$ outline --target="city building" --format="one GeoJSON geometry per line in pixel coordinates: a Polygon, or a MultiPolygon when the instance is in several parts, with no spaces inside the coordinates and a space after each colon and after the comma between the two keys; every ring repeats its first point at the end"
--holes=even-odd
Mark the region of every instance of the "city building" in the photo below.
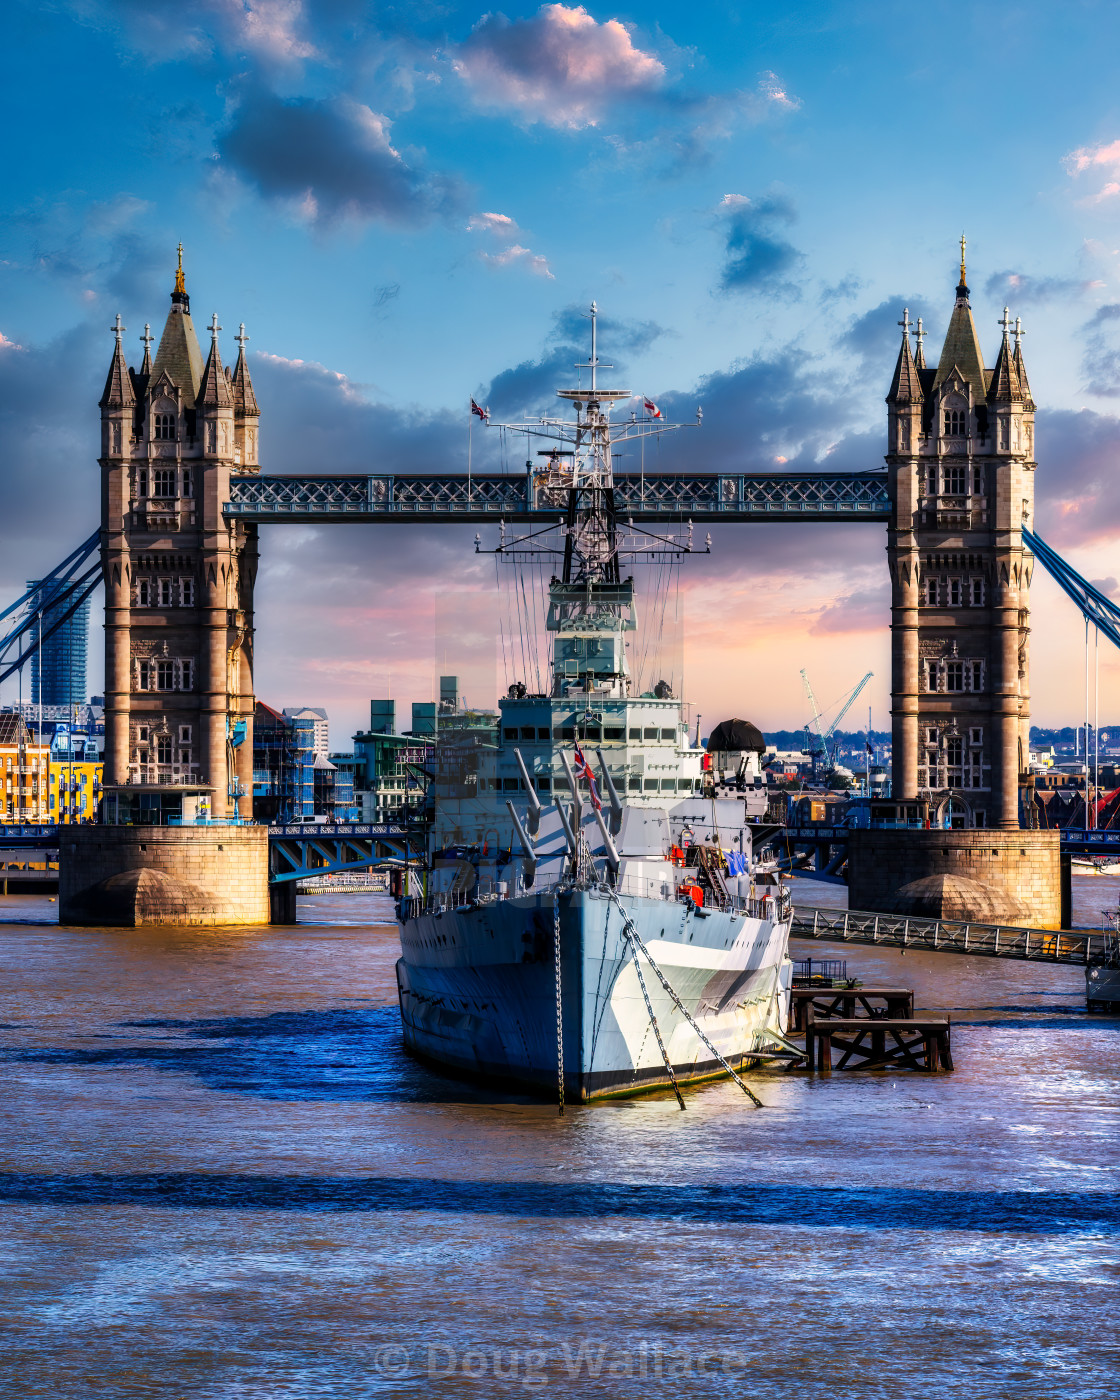
{"type": "Polygon", "coordinates": [[[35,618],[31,634],[33,643],[39,644],[39,652],[30,667],[33,702],[51,706],[78,706],[86,703],[87,663],[90,600],[86,599],[66,618],[70,605],[64,586],[57,581],[27,580],[27,589],[38,589],[37,597],[30,602],[28,610],[35,618]]]}
{"type": "Polygon", "coordinates": [[[40,741],[52,743],[56,734],[74,735],[95,742],[100,758],[104,748],[104,709],[98,700],[80,706],[44,705],[25,702],[0,707],[0,713],[21,715],[36,742],[40,741]]]}
{"type": "Polygon", "coordinates": [[[329,724],[326,710],[318,707],[290,707],[284,709],[282,713],[287,719],[310,723],[312,727],[314,752],[327,760],[329,752],[329,724]]]}
{"type": "Polygon", "coordinates": [[[269,823],[311,821],[314,813],[314,733],[310,722],[295,723],[282,713],[257,700],[255,704],[253,743],[253,777],[252,816],[257,821],[269,823]]]}
{"type": "Polygon", "coordinates": [[[51,821],[50,780],[50,745],[35,742],[22,716],[10,713],[0,713],[0,823],[35,823],[51,821]]]}
{"type": "Polygon", "coordinates": [[[370,729],[353,736],[354,751],[351,755],[331,755],[332,761],[347,760],[353,775],[355,801],[360,805],[361,821],[396,822],[423,819],[427,810],[431,754],[434,744],[435,705],[428,705],[421,717],[423,732],[415,732],[418,706],[413,704],[414,731],[406,734],[396,734],[395,700],[374,698],[371,703],[370,729]]]}
{"type": "Polygon", "coordinates": [[[103,784],[103,765],[97,739],[88,735],[68,730],[63,726],[58,726],[50,739],[50,769],[49,820],[65,824],[98,820],[103,784]]]}
{"type": "Polygon", "coordinates": [[[354,796],[353,770],[349,764],[334,764],[325,753],[317,752],[317,724],[326,724],[324,710],[307,708],[290,712],[279,712],[258,700],[255,706],[253,734],[253,759],[252,818],[258,822],[274,823],[351,822],[359,819],[360,807],[354,796]]]}

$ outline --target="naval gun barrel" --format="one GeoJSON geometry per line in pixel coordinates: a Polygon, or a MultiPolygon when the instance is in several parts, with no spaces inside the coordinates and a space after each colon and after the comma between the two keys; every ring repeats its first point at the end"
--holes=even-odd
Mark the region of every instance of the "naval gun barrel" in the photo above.
{"type": "Polygon", "coordinates": [[[577,782],[566,751],[561,750],[560,755],[564,768],[568,785],[571,793],[574,812],[575,822],[577,829],[581,826],[583,813],[582,802],[577,782]]]}
{"type": "Polygon", "coordinates": [[[571,854],[574,859],[578,858],[578,847],[576,837],[560,799],[556,797],[554,801],[569,848],[571,854]]]}
{"type": "Polygon", "coordinates": [[[526,790],[529,810],[528,815],[528,827],[530,835],[536,835],[539,830],[540,819],[542,807],[533,785],[520,749],[515,748],[514,753],[522,778],[526,790]]]}
{"type": "Polygon", "coordinates": [[[613,876],[617,877],[620,862],[618,853],[600,809],[596,808],[594,813],[604,844],[605,858],[613,876]]]}
{"type": "Polygon", "coordinates": [[[598,758],[602,776],[604,788],[607,794],[611,810],[611,832],[617,835],[621,828],[623,809],[621,801],[603,755],[601,748],[597,748],[596,753],[598,758]]]}
{"type": "Polygon", "coordinates": [[[523,864],[526,887],[531,887],[534,882],[537,864],[536,852],[524,828],[512,801],[507,799],[506,805],[521,843],[523,854],[523,864]]]}

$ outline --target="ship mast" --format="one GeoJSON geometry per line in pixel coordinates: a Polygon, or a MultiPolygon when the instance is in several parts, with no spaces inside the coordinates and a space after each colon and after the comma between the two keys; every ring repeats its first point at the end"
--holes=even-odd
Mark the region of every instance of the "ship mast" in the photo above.
{"type": "Polygon", "coordinates": [[[590,390],[557,390],[558,397],[573,402],[577,417],[575,450],[567,507],[564,562],[561,581],[564,585],[620,582],[618,540],[614,500],[612,444],[609,410],[614,403],[631,399],[630,390],[599,390],[598,369],[614,367],[599,360],[597,352],[597,303],[591,302],[591,351],[589,361],[577,363],[576,369],[590,368],[590,390]]]}
{"type": "Polygon", "coordinates": [[[656,408],[643,399],[646,417],[632,411],[629,421],[612,426],[609,413],[615,405],[635,398],[629,390],[600,388],[598,370],[614,368],[598,358],[597,303],[591,302],[591,356],[574,367],[591,372],[588,388],[557,389],[557,397],[573,405],[576,420],[548,418],[517,424],[487,424],[551,441],[553,445],[537,452],[548,464],[533,480],[534,505],[554,505],[564,513],[561,550],[549,544],[538,534],[505,540],[493,552],[514,559],[562,552],[561,576],[551,578],[546,629],[555,635],[552,696],[626,697],[631,686],[623,634],[637,629],[633,577],[622,577],[621,555],[665,558],[693,552],[690,526],[669,536],[642,531],[630,522],[624,534],[620,532],[613,477],[613,448],[622,441],[677,430],[681,425],[663,423],[656,408]]]}

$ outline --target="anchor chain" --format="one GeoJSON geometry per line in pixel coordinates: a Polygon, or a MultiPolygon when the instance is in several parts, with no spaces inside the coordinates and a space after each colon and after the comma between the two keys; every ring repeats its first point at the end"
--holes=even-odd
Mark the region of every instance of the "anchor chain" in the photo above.
{"type": "MultiPolygon", "coordinates": [[[[624,936],[630,941],[635,962],[637,968],[637,950],[643,953],[664,989],[700,1040],[748,1098],[758,1107],[763,1107],[762,1101],[753,1093],[724,1057],[720,1054],[689,1012],[658,966],[641,938],[611,886],[603,886],[604,890],[622,915],[624,936]]],[[[646,1004],[652,1018],[653,1012],[647,995],[646,1004]]],[[[639,980],[645,995],[644,983],[639,969],[639,980]]],[[[662,1040],[658,1031],[659,1045],[662,1040]]]]}
{"type": "Polygon", "coordinates": [[[565,1077],[564,1070],[563,1037],[560,923],[559,888],[554,893],[553,905],[554,909],[554,969],[556,1009],[557,1061],[558,1083],[558,1112],[561,1117],[565,1110],[565,1077]]]}
{"type": "Polygon", "coordinates": [[[638,958],[637,952],[631,942],[630,950],[647,1011],[664,1063],[681,1111],[686,1108],[670,1058],[663,1040],[657,1019],[655,1015],[638,958]]]}

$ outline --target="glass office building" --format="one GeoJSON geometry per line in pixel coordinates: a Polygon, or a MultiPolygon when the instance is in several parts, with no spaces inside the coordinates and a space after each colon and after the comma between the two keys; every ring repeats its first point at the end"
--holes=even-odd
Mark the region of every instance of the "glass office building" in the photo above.
{"type": "Polygon", "coordinates": [[[30,664],[33,703],[48,705],[84,705],[87,699],[87,661],[90,602],[88,597],[57,630],[50,630],[70,605],[66,595],[59,597],[59,593],[66,585],[29,579],[27,587],[42,589],[39,598],[31,607],[37,618],[32,631],[33,640],[38,640],[40,628],[44,637],[40,656],[35,657],[30,664]]]}

